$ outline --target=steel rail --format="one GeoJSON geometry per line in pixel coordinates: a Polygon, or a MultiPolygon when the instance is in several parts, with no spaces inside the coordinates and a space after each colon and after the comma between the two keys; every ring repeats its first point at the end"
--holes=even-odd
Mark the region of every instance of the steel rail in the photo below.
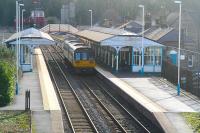
{"type": "Polygon", "coordinates": [[[59,69],[62,74],[62,75],[67,82],[70,88],[75,96],[75,97],[77,100],[79,104],[83,110],[83,111],[87,117],[86,117],[91,125],[93,129],[96,133],[98,133],[98,131],[91,119],[89,115],[84,107],[82,103],[78,97],[78,96],[75,91],[71,84],[67,78],[65,74],[62,69],[58,63],[55,59],[53,55],[51,53],[49,49],[48,50],[51,55],[53,59],[57,65],[59,69]]]}
{"type": "MultiPolygon", "coordinates": [[[[118,105],[130,116],[134,121],[135,119],[135,122],[139,124],[147,133],[151,133],[140,121],[127,110],[120,102],[116,99],[107,91],[97,82],[96,83],[104,92],[110,96],[110,98],[114,100],[117,104],[118,105]]],[[[120,124],[111,113],[104,105],[103,104],[96,95],[97,94],[94,94],[87,84],[83,83],[89,90],[94,97],[97,98],[100,103],[101,106],[104,106],[103,108],[105,107],[106,112],[111,114],[112,116],[110,117],[113,117],[118,123],[120,127],[120,124]]],[[[61,56],[60,52],[57,52],[58,55],[63,59],[64,59],[62,55],[61,56]]],[[[56,50],[56,49],[53,45],[52,47],[56,50]]],[[[123,128],[122,126],[123,130],[126,130],[123,128]]],[[[63,61],[62,63],[64,64],[63,61]]]]}
{"type": "MultiPolygon", "coordinates": [[[[63,108],[65,114],[70,124],[70,126],[72,130],[73,133],[75,133],[75,132],[72,122],[70,118],[69,113],[67,110],[66,105],[65,107],[64,101],[59,90],[59,88],[53,73],[52,68],[51,68],[49,63],[48,62],[46,58],[44,58],[48,68],[50,72],[51,77],[52,75],[53,81],[54,83],[56,88],[56,92],[57,92],[59,97],[61,101],[61,104],[63,108]]],[[[44,53],[43,49],[41,48],[43,56],[45,57],[46,55],[44,53]]]]}
{"type": "Polygon", "coordinates": [[[123,126],[122,126],[114,116],[109,110],[109,108],[108,110],[105,106],[100,100],[97,96],[90,88],[87,83],[82,81],[82,82],[87,89],[93,96],[97,101],[101,107],[105,110],[112,119],[122,131],[122,132],[127,133],[123,126]]]}
{"type": "MultiPolygon", "coordinates": [[[[94,132],[98,133],[97,129],[91,119],[89,115],[81,102],[78,97],[78,96],[74,90],[72,86],[68,80],[66,76],[58,63],[55,59],[53,55],[52,54],[48,48],[48,50],[49,52],[54,62],[55,62],[59,69],[62,74],[62,75],[66,81],[70,88],[73,94],[78,102],[78,103],[83,111],[83,112],[86,116],[87,120],[88,118],[89,123],[92,128],[94,132]]],[[[73,126],[73,123],[72,124],[73,126]]]]}
{"type": "Polygon", "coordinates": [[[101,86],[103,85],[101,85],[97,82],[95,81],[98,87],[102,89],[105,93],[109,95],[112,100],[113,98],[113,102],[114,100],[117,104],[118,105],[133,119],[134,120],[147,132],[150,133],[150,132],[140,121],[127,110],[119,101],[115,98],[105,89],[103,89],[105,88],[101,86]]]}
{"type": "MultiPolygon", "coordinates": [[[[96,95],[96,93],[95,95],[87,84],[86,82],[81,81],[81,82],[93,96],[97,101],[99,104],[104,110],[104,112],[105,110],[108,115],[114,122],[122,132],[127,133],[125,129],[123,127],[118,121],[112,114],[105,106],[96,95]]],[[[63,59],[62,54],[61,56],[59,52],[56,53],[63,59]]],[[[56,51],[58,50],[56,48],[52,46],[56,51]]],[[[66,65],[63,63],[62,61],[63,65],[66,65]]]]}

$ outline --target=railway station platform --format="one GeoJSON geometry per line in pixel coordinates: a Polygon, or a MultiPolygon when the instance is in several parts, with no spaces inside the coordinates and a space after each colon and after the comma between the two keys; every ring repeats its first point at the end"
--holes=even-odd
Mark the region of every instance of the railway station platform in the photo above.
{"type": "Polygon", "coordinates": [[[137,108],[146,115],[150,120],[153,116],[164,130],[166,132],[172,132],[187,133],[192,131],[185,121],[185,120],[180,113],[183,112],[199,112],[200,108],[200,101],[197,97],[190,94],[185,95],[177,96],[176,90],[176,86],[174,86],[161,77],[143,77],[129,73],[124,72],[112,73],[105,69],[98,66],[97,65],[96,69],[101,75],[107,79],[107,81],[113,83],[115,86],[123,96],[126,99],[137,108]]]}
{"type": "Polygon", "coordinates": [[[0,109],[1,110],[24,110],[25,108],[25,92],[26,90],[30,90],[30,106],[32,118],[32,123],[34,128],[36,132],[49,133],[63,133],[64,131],[63,126],[61,109],[60,108],[57,97],[55,92],[44,60],[41,52],[40,49],[35,49],[33,56],[33,70],[34,71],[30,72],[23,73],[23,77],[20,79],[19,84],[20,89],[19,90],[19,94],[15,96],[14,102],[12,103],[8,106],[1,108],[0,109]]]}

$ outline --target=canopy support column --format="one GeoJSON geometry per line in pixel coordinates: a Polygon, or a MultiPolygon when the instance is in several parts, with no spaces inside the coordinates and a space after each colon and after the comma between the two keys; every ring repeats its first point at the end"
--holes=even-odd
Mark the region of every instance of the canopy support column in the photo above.
{"type": "Polygon", "coordinates": [[[156,66],[155,59],[155,47],[153,47],[153,72],[155,72],[155,64],[156,66]]]}
{"type": "Polygon", "coordinates": [[[119,51],[117,51],[116,56],[116,71],[118,71],[119,67],[118,69],[119,65],[119,51]]]}
{"type": "Polygon", "coordinates": [[[118,72],[119,68],[119,52],[121,48],[121,47],[118,46],[113,48],[117,49],[116,50],[116,72],[118,72]]]}
{"type": "Polygon", "coordinates": [[[31,54],[30,52],[31,56],[31,72],[33,69],[33,45],[31,45],[31,54]]]}
{"type": "Polygon", "coordinates": [[[104,51],[104,63],[107,64],[107,57],[106,59],[107,53],[107,48],[105,48],[104,51]]]}
{"type": "Polygon", "coordinates": [[[132,47],[132,72],[134,72],[134,47],[132,47]]]}
{"type": "Polygon", "coordinates": [[[130,67],[131,63],[131,52],[129,50],[128,57],[129,59],[128,64],[130,67]]]}
{"type": "Polygon", "coordinates": [[[141,75],[144,75],[144,48],[141,48],[142,56],[142,62],[141,71],[141,75]]]}
{"type": "Polygon", "coordinates": [[[110,52],[108,52],[108,65],[110,65],[110,52]]]}
{"type": "Polygon", "coordinates": [[[114,56],[112,52],[112,69],[114,66],[114,56]]]}

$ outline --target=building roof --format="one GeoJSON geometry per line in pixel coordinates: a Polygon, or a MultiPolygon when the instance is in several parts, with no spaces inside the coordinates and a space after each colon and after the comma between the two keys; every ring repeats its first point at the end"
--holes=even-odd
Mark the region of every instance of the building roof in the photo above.
{"type": "Polygon", "coordinates": [[[134,20],[130,21],[124,24],[117,28],[128,30],[126,31],[128,31],[138,34],[142,32],[142,24],[138,21],[132,21],[134,20]]]}
{"type": "MultiPolygon", "coordinates": [[[[136,48],[138,48],[142,47],[141,42],[142,37],[137,35],[137,34],[129,32],[125,30],[120,29],[104,28],[100,27],[97,27],[78,32],[77,35],[88,39],[97,42],[99,42],[101,46],[108,46],[116,48],[120,48],[128,46],[132,46],[136,48]]],[[[146,38],[144,40],[144,47],[156,46],[160,47],[164,46],[156,42],[150,40],[146,38]]]]}
{"type": "Polygon", "coordinates": [[[106,39],[116,36],[132,36],[136,35],[136,34],[120,29],[105,28],[101,27],[94,27],[87,30],[84,30],[76,33],[76,35],[92,40],[96,42],[100,42],[106,39]]]}
{"type": "Polygon", "coordinates": [[[87,30],[83,30],[85,31],[81,31],[75,34],[81,37],[88,38],[86,39],[92,40],[96,42],[100,42],[106,39],[113,37],[114,35],[107,34],[93,31],[87,30]]]}
{"type": "Polygon", "coordinates": [[[147,31],[147,33],[145,33],[145,37],[149,38],[149,39],[157,41],[167,34],[173,30],[173,28],[157,28],[155,29],[150,32],[147,31]]]}
{"type": "Polygon", "coordinates": [[[78,29],[72,26],[73,25],[63,24],[49,24],[44,27],[40,29],[42,31],[47,33],[52,32],[66,32],[74,34],[74,33],[78,32],[78,29]]]}
{"type": "Polygon", "coordinates": [[[47,44],[54,44],[54,41],[50,35],[46,33],[40,31],[34,28],[31,28],[27,29],[18,33],[13,34],[12,36],[5,41],[5,43],[10,44],[16,44],[16,39],[20,37],[21,41],[20,41],[21,43],[19,44],[29,44],[33,45],[34,43],[34,45],[47,44]]]}
{"type": "Polygon", "coordinates": [[[108,28],[100,27],[94,27],[90,29],[89,30],[102,33],[106,34],[115,35],[123,35],[121,36],[126,35],[128,36],[137,35],[137,34],[131,32],[121,29],[108,28]]]}
{"type": "Polygon", "coordinates": [[[123,24],[116,28],[118,29],[122,29],[133,22],[133,20],[132,20],[130,21],[129,21],[123,24]]]}

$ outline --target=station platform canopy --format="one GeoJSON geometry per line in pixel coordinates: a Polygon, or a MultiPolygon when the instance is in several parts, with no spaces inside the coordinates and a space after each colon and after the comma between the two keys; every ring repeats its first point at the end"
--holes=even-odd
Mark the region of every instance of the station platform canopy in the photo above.
{"type": "Polygon", "coordinates": [[[78,29],[72,26],[73,25],[65,24],[49,24],[40,29],[40,31],[47,33],[60,32],[70,33],[73,34],[79,31],[78,30],[78,29]]]}
{"type": "Polygon", "coordinates": [[[18,33],[13,34],[12,36],[5,41],[3,42],[10,45],[11,45],[11,47],[15,48],[15,49],[17,53],[16,53],[19,57],[19,62],[18,62],[23,72],[28,72],[33,70],[33,56],[34,48],[43,45],[52,45],[56,44],[55,42],[50,35],[34,28],[31,28],[24,30],[18,33]],[[19,44],[17,43],[17,39],[18,39],[20,38],[19,44]],[[18,48],[19,50],[19,55],[18,53],[16,49],[18,48]]]}
{"type": "Polygon", "coordinates": [[[77,32],[76,35],[82,38],[86,43],[91,45],[92,49],[93,49],[95,58],[100,62],[113,69],[114,67],[117,72],[119,69],[125,68],[132,71],[133,72],[142,72],[140,73],[149,72],[159,72],[160,74],[162,67],[162,57],[163,49],[164,45],[160,44],[155,41],[151,40],[147,38],[144,38],[140,35],[121,29],[117,29],[98,27],[94,27],[89,29],[77,32]],[[114,50],[109,48],[109,47],[114,48],[114,50]],[[142,44],[142,38],[144,43],[142,44]]]}
{"type": "MultiPolygon", "coordinates": [[[[141,35],[138,35],[134,33],[126,31],[127,30],[117,29],[108,28],[98,27],[94,27],[87,30],[84,30],[76,33],[76,35],[80,36],[81,37],[98,43],[102,46],[108,46],[116,48],[117,47],[122,47],[131,46],[135,48],[140,48],[142,47],[141,43],[141,39],[142,39],[141,35]]],[[[163,45],[149,39],[145,38],[144,39],[144,47],[153,47],[151,46],[158,47],[163,47],[163,45]]]]}
{"type": "Polygon", "coordinates": [[[51,45],[55,44],[55,42],[52,37],[48,34],[34,28],[30,28],[28,29],[27,29],[18,33],[13,34],[13,35],[4,42],[7,44],[11,44],[16,45],[17,43],[16,39],[20,37],[20,45],[51,45]]]}
{"type": "MultiPolygon", "coordinates": [[[[131,47],[135,48],[142,48],[141,41],[142,37],[132,37],[128,36],[130,37],[126,36],[117,36],[104,40],[101,42],[101,46],[119,47],[133,46],[131,47]]],[[[144,38],[144,48],[149,47],[162,47],[165,46],[154,41],[150,40],[146,38],[144,38]]]]}

